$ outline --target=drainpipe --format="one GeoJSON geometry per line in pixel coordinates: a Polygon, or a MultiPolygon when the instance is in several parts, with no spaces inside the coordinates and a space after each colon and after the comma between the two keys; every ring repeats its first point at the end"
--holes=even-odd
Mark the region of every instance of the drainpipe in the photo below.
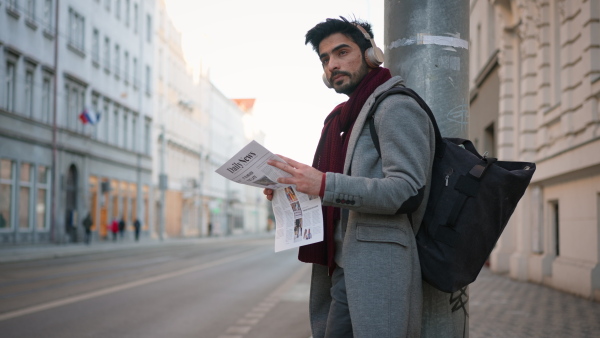
{"type": "Polygon", "coordinates": [[[60,0],[56,0],[54,27],[55,28],[54,35],[54,72],[55,72],[53,80],[53,99],[52,144],[52,162],[51,195],[51,208],[50,241],[55,243],[57,240],[57,230],[58,230],[56,217],[57,211],[57,201],[58,197],[57,194],[58,170],[57,155],[57,111],[58,91],[57,93],[59,70],[58,72],[59,26],[59,16],[60,0]]]}

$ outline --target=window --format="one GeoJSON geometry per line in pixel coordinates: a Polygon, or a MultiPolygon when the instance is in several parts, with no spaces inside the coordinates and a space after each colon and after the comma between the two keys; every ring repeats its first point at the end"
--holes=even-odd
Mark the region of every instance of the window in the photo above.
{"type": "Polygon", "coordinates": [[[150,155],[151,149],[151,121],[147,119],[146,119],[144,127],[144,152],[146,155],[150,155]]]}
{"type": "Polygon", "coordinates": [[[151,76],[151,70],[149,66],[146,66],[145,71],[145,85],[146,85],[145,89],[147,94],[151,94],[152,89],[151,76]]]}
{"type": "Polygon", "coordinates": [[[112,142],[113,144],[118,146],[120,145],[119,140],[120,133],[119,126],[119,113],[118,106],[115,105],[114,109],[113,118],[113,132],[112,136],[113,138],[112,142]]]}
{"type": "Polygon", "coordinates": [[[7,159],[0,159],[0,230],[11,229],[12,227],[12,208],[13,174],[14,162],[7,159]]]}
{"type": "Polygon", "coordinates": [[[116,0],[115,3],[115,16],[117,20],[120,20],[121,16],[121,0],[116,0]]]}
{"type": "Polygon", "coordinates": [[[78,131],[83,131],[83,125],[80,121],[79,116],[83,110],[84,106],[85,88],[81,85],[73,81],[66,79],[65,81],[66,119],[67,119],[65,124],[68,129],[78,131]]]}
{"type": "Polygon", "coordinates": [[[134,33],[137,33],[138,31],[139,16],[138,5],[137,3],[134,3],[134,18],[133,22],[134,28],[134,33]]]}
{"type": "Polygon", "coordinates": [[[30,219],[31,221],[30,212],[31,201],[32,175],[32,168],[31,164],[27,163],[21,163],[20,169],[19,190],[19,214],[18,212],[19,219],[18,223],[19,225],[19,229],[24,229],[22,230],[30,229],[30,219]]]}
{"type": "Polygon", "coordinates": [[[43,22],[47,30],[53,31],[53,15],[54,17],[53,8],[54,8],[53,4],[53,0],[45,0],[44,3],[43,22]]]}
{"type": "Polygon", "coordinates": [[[146,24],[147,38],[147,42],[150,43],[152,42],[152,32],[153,34],[152,27],[152,17],[148,14],[146,18],[146,24]]]}
{"type": "Polygon", "coordinates": [[[49,123],[51,120],[52,97],[51,90],[52,90],[51,77],[45,75],[43,78],[42,91],[41,114],[41,121],[49,123]]]}
{"type": "Polygon", "coordinates": [[[132,64],[133,70],[133,82],[134,88],[137,88],[139,85],[138,73],[137,58],[134,57],[133,60],[133,66],[132,64]]]}
{"type": "Polygon", "coordinates": [[[77,49],[82,52],[84,51],[84,42],[85,28],[85,24],[83,16],[71,8],[69,10],[69,44],[77,49]]]}
{"type": "Polygon", "coordinates": [[[16,78],[16,62],[11,61],[7,61],[6,66],[6,80],[5,78],[6,88],[5,94],[6,102],[6,109],[9,111],[15,111],[15,100],[16,78]]]}
{"type": "Polygon", "coordinates": [[[125,0],[125,11],[124,15],[125,23],[126,27],[129,27],[130,23],[130,0],[125,0]]]}
{"type": "Polygon", "coordinates": [[[131,148],[133,151],[137,151],[137,144],[136,140],[137,134],[137,117],[134,113],[132,116],[131,125],[131,148]]]}
{"type": "Polygon", "coordinates": [[[124,80],[125,84],[127,84],[129,80],[129,55],[128,51],[125,51],[124,54],[124,80]]]}
{"type": "MultiPolygon", "coordinates": [[[[98,114],[100,110],[99,109],[99,101],[100,99],[99,94],[95,93],[92,93],[92,113],[94,114],[98,114]]],[[[98,139],[99,135],[99,128],[97,127],[92,129],[95,131],[93,131],[94,135],[93,134],[94,139],[98,139]]]]}
{"type": "Polygon", "coordinates": [[[482,150],[487,153],[488,158],[489,157],[495,157],[496,153],[496,143],[495,130],[494,123],[489,124],[484,130],[483,148],[482,150]]]}
{"type": "Polygon", "coordinates": [[[26,7],[26,15],[28,20],[35,22],[35,0],[27,0],[26,7]]]}
{"type": "Polygon", "coordinates": [[[115,46],[114,64],[114,68],[115,76],[118,77],[119,77],[120,69],[120,47],[117,43],[115,46]]]}
{"type": "Polygon", "coordinates": [[[123,125],[122,142],[121,146],[126,149],[128,149],[129,145],[128,138],[129,135],[128,130],[128,111],[126,110],[124,110],[123,115],[123,125]]]}
{"type": "Polygon", "coordinates": [[[8,0],[8,9],[17,13],[18,13],[19,7],[18,0],[8,0]]]}
{"type": "Polygon", "coordinates": [[[36,228],[39,230],[47,230],[49,227],[49,204],[50,199],[49,188],[50,184],[49,183],[50,180],[49,175],[50,171],[48,167],[46,166],[39,165],[37,172],[37,201],[35,210],[36,214],[36,228]]]}
{"type": "Polygon", "coordinates": [[[94,28],[93,30],[92,51],[92,61],[96,64],[98,64],[100,59],[100,40],[99,42],[100,37],[98,29],[94,28]]]}
{"type": "Polygon", "coordinates": [[[109,116],[110,110],[109,112],[110,106],[110,101],[106,100],[104,100],[103,111],[103,118],[100,123],[104,126],[102,126],[103,131],[102,134],[102,139],[106,142],[108,143],[109,137],[109,116]]]}
{"type": "Polygon", "coordinates": [[[65,120],[63,125],[67,126],[70,130],[72,127],[72,116],[74,108],[74,104],[73,95],[71,91],[71,88],[69,84],[66,84],[64,88],[65,88],[65,101],[66,113],[65,120]]]}
{"type": "Polygon", "coordinates": [[[34,73],[33,69],[29,68],[26,70],[25,81],[25,93],[24,97],[25,101],[25,115],[29,117],[33,117],[34,109],[34,73]]]}
{"type": "Polygon", "coordinates": [[[107,37],[105,37],[104,44],[104,66],[106,71],[110,71],[110,39],[107,37]]]}
{"type": "Polygon", "coordinates": [[[162,48],[159,48],[158,53],[158,61],[157,59],[158,67],[158,78],[162,80],[163,76],[163,56],[162,58],[163,53],[162,48]]]}
{"type": "Polygon", "coordinates": [[[43,24],[47,31],[51,31],[53,34],[54,12],[54,0],[44,0],[44,12],[42,20],[44,21],[43,24]]]}
{"type": "Polygon", "coordinates": [[[549,219],[551,230],[552,238],[552,244],[556,257],[560,256],[560,225],[559,208],[559,204],[558,200],[548,201],[549,213],[549,219]]]}

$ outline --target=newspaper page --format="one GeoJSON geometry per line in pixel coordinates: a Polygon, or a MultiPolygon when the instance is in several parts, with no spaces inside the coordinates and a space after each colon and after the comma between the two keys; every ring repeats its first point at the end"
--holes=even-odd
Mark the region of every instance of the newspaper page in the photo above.
{"type": "Polygon", "coordinates": [[[262,188],[269,188],[274,190],[272,205],[276,221],[275,242],[275,252],[323,241],[323,223],[320,197],[305,194],[297,191],[295,186],[277,183],[277,179],[281,177],[290,177],[291,175],[275,167],[268,165],[267,161],[273,159],[281,162],[285,161],[265,148],[256,141],[252,141],[218,169],[215,171],[227,179],[239,183],[262,188]]]}

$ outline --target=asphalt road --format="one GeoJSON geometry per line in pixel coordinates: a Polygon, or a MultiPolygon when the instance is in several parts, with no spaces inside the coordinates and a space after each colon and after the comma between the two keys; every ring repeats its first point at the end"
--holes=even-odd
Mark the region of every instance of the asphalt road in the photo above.
{"type": "Polygon", "coordinates": [[[296,260],[297,249],[274,253],[272,239],[239,239],[241,240],[146,247],[85,254],[60,258],[33,260],[0,264],[0,336],[4,338],[47,337],[194,337],[243,338],[268,337],[309,338],[308,310],[309,266],[296,260]]]}

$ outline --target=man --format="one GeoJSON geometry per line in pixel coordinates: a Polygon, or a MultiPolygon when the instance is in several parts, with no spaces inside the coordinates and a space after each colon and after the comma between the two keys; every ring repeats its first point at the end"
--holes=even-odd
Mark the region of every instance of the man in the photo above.
{"type": "Polygon", "coordinates": [[[139,238],[141,227],[141,223],[139,219],[137,217],[134,222],[135,236],[135,240],[136,242],[140,239],[139,238]]]}
{"type": "Polygon", "coordinates": [[[124,234],[126,229],[126,224],[123,217],[122,217],[119,222],[118,225],[118,229],[121,240],[122,239],[124,238],[124,234]]]}
{"type": "MultiPolygon", "coordinates": [[[[407,215],[398,212],[404,202],[427,198],[435,144],[434,131],[427,115],[412,98],[404,95],[391,95],[381,102],[374,115],[374,121],[381,148],[381,158],[374,147],[366,115],[377,96],[394,86],[403,86],[403,80],[398,76],[392,78],[388,69],[379,67],[383,56],[381,51],[375,49],[370,24],[363,22],[351,22],[343,18],[323,21],[306,33],[306,44],[310,43],[319,56],[324,70],[324,79],[336,92],[348,95],[348,101],[337,106],[326,118],[312,167],[281,156],[288,164],[274,161],[268,163],[291,174],[291,177],[279,179],[280,183],[296,185],[297,191],[321,197],[324,208],[324,241],[301,247],[299,251],[299,260],[313,264],[310,299],[310,315],[313,337],[418,337],[420,332],[422,305],[421,275],[415,239],[416,228],[412,227],[407,215]]],[[[412,214],[413,225],[420,224],[426,205],[422,203],[412,214]]],[[[267,199],[272,200],[274,190],[264,189],[267,199]]]]}
{"type": "Polygon", "coordinates": [[[85,233],[84,242],[88,245],[90,244],[91,236],[91,228],[93,224],[92,218],[90,213],[88,213],[82,222],[83,227],[85,231],[85,233]]]}

